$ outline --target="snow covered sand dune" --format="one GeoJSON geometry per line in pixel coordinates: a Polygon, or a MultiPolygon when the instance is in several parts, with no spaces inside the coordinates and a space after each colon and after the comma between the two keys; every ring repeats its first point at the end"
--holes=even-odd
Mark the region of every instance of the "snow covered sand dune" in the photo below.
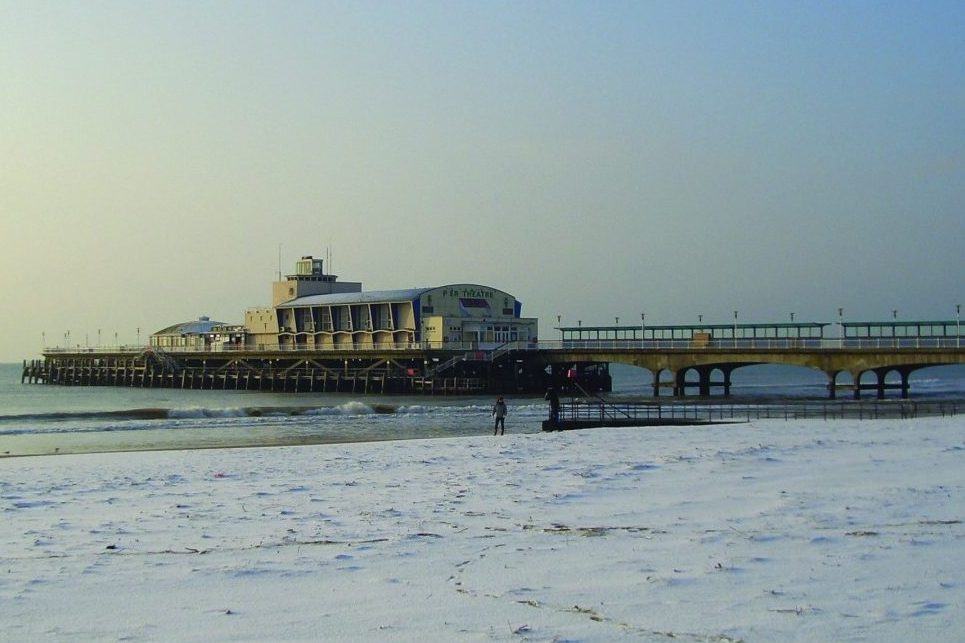
{"type": "Polygon", "coordinates": [[[574,432],[276,448],[55,456],[3,460],[0,487],[0,638],[10,641],[73,639],[177,640],[341,640],[670,641],[960,640],[965,628],[965,419],[937,418],[903,422],[771,422],[686,428],[602,429],[574,432]]]}

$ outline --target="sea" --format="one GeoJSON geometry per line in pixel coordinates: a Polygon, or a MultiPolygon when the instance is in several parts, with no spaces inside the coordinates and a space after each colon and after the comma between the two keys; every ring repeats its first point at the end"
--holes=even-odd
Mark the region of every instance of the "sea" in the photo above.
{"type": "MultiPolygon", "coordinates": [[[[74,387],[21,383],[21,364],[0,364],[0,457],[119,451],[251,447],[483,435],[492,433],[493,396],[395,396],[368,394],[323,394],[104,387],[74,387]]],[[[826,398],[824,373],[807,369],[775,365],[757,365],[734,370],[730,402],[781,403],[787,400],[826,398]]],[[[965,399],[965,366],[944,366],[917,370],[910,379],[913,399],[965,399]]],[[[548,412],[542,396],[506,396],[509,409],[506,425],[507,433],[538,433],[548,412]]],[[[652,401],[650,371],[615,363],[611,367],[613,390],[606,399],[652,401]]]]}

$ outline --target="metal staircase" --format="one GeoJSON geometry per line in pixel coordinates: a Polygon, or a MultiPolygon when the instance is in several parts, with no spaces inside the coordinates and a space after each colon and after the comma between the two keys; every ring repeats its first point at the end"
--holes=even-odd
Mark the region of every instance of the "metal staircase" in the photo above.
{"type": "Polygon", "coordinates": [[[160,348],[155,346],[152,346],[145,349],[143,354],[147,362],[151,362],[160,367],[163,372],[177,373],[181,370],[181,366],[175,359],[160,348]]]}

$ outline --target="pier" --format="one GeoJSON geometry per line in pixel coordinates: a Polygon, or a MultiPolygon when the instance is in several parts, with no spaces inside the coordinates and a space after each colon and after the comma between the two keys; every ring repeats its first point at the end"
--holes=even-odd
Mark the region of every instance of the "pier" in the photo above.
{"type": "Polygon", "coordinates": [[[610,391],[609,363],[631,364],[648,373],[653,397],[731,397],[731,374],[740,367],[762,364],[785,364],[821,370],[827,378],[828,397],[835,400],[843,390],[858,400],[866,391],[883,400],[889,391],[904,399],[911,396],[910,373],[929,366],[965,364],[959,321],[935,321],[839,323],[837,336],[827,336],[825,323],[572,327],[559,327],[560,340],[511,341],[483,349],[477,343],[443,342],[374,343],[344,348],[297,344],[283,346],[207,345],[178,347],[48,348],[41,360],[24,361],[22,382],[80,386],[162,387],[191,389],[388,394],[464,395],[499,393],[541,393],[550,385],[564,393],[578,386],[592,393],[610,391]]]}
{"type": "Polygon", "coordinates": [[[247,309],[243,324],[226,323],[203,316],[154,331],[145,345],[104,347],[98,346],[70,346],[70,331],[64,332],[65,346],[44,348],[43,359],[23,362],[22,382],[77,386],[112,386],[329,393],[458,395],[543,393],[550,386],[564,396],[577,390],[592,393],[612,391],[609,364],[622,362],[649,372],[653,397],[730,396],[735,369],[758,364],[785,364],[820,370],[826,375],[829,399],[848,389],[857,400],[867,390],[883,399],[890,390],[909,398],[911,373],[924,367],[965,363],[959,321],[844,322],[841,308],[838,323],[785,323],[739,323],[736,310],[733,323],[684,325],[646,325],[643,313],[639,325],[594,326],[558,327],[559,341],[540,337],[538,319],[522,316],[522,304],[514,295],[489,285],[462,283],[412,289],[363,291],[361,282],[343,282],[324,270],[324,261],[307,254],[296,262],[294,272],[272,283],[272,306],[247,309]]]}

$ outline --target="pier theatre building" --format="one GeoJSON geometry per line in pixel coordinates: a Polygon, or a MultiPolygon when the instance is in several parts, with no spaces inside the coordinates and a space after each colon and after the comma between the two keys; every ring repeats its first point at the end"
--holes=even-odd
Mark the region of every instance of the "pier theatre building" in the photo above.
{"type": "MultiPolygon", "coordinates": [[[[204,317],[170,326],[153,334],[147,347],[87,357],[48,355],[47,381],[68,384],[97,384],[193,388],[376,393],[432,393],[541,392],[555,374],[538,359],[537,352],[517,349],[537,346],[538,319],[522,317],[522,304],[511,294],[491,286],[464,283],[412,289],[364,291],[361,283],[341,281],[324,271],[323,261],[307,255],[296,262],[295,272],[273,283],[271,306],[247,310],[243,324],[229,324],[204,317]]],[[[606,364],[588,365],[596,381],[606,374],[606,364]]]]}
{"type": "Polygon", "coordinates": [[[296,263],[296,273],[273,285],[273,304],[271,308],[249,310],[245,315],[246,345],[253,348],[264,348],[324,350],[339,349],[350,350],[406,348],[415,345],[422,347],[477,351],[493,350],[509,342],[537,340],[537,318],[521,318],[521,303],[510,294],[492,287],[470,284],[457,284],[428,288],[374,291],[363,291],[360,282],[338,282],[336,276],[324,274],[322,259],[304,257],[296,263]]]}

